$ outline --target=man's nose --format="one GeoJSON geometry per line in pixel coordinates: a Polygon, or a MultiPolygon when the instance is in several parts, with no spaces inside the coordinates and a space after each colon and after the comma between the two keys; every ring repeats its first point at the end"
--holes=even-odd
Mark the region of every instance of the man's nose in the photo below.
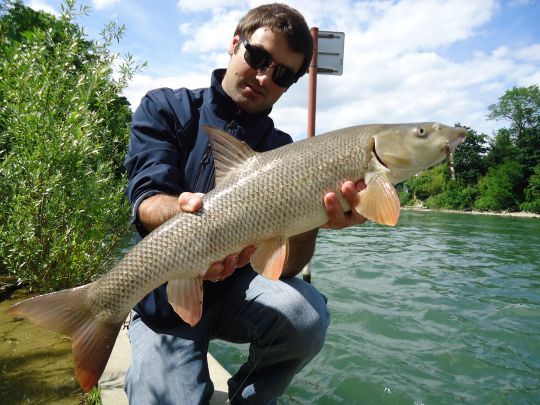
{"type": "Polygon", "coordinates": [[[260,86],[269,86],[272,81],[272,77],[274,69],[274,65],[270,65],[268,68],[264,69],[259,69],[258,68],[256,77],[259,82],[260,86]]]}

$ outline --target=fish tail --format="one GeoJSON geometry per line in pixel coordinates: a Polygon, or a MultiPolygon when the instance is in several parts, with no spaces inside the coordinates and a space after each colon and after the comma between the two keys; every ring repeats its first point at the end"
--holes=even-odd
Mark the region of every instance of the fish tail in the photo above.
{"type": "Polygon", "coordinates": [[[86,298],[88,291],[93,284],[88,284],[83,286],[75,288],[38,296],[25,300],[12,306],[6,310],[7,314],[27,319],[38,325],[56,332],[71,336],[73,340],[72,348],[77,381],[86,392],[96,385],[106,365],[123,321],[113,323],[97,319],[91,309],[86,298]]]}

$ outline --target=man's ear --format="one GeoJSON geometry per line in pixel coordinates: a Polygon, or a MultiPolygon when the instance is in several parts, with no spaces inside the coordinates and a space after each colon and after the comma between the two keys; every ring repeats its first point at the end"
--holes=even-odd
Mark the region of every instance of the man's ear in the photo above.
{"type": "Polygon", "coordinates": [[[234,36],[231,43],[230,44],[227,53],[231,56],[235,53],[236,53],[240,45],[240,37],[241,36],[237,35],[235,36],[234,36]]]}

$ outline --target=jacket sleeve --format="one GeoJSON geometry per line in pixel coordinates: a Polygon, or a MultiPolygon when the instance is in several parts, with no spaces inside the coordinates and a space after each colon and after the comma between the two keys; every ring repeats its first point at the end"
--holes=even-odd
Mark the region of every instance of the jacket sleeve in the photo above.
{"type": "Polygon", "coordinates": [[[180,153],[175,130],[176,124],[174,114],[160,102],[161,97],[156,93],[161,90],[155,90],[145,95],[133,116],[128,151],[124,164],[128,175],[128,184],[126,193],[132,207],[132,220],[141,234],[140,225],[137,220],[138,207],[143,200],[154,194],[163,193],[171,195],[177,195],[181,193],[180,153]]]}

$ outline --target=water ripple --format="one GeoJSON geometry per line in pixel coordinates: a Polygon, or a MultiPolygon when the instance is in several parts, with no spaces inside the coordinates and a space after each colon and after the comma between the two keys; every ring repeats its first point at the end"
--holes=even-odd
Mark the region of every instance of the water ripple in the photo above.
{"type": "MultiPolygon", "coordinates": [[[[295,379],[281,402],[289,404],[452,404],[456,403],[525,404],[540,403],[540,221],[529,219],[419,212],[403,212],[398,226],[392,228],[369,224],[338,231],[322,231],[312,263],[313,283],[328,297],[332,321],[324,349],[295,379]]],[[[218,353],[228,351],[230,365],[238,366],[245,358],[240,349],[231,356],[230,346],[218,344],[218,353]]]]}

